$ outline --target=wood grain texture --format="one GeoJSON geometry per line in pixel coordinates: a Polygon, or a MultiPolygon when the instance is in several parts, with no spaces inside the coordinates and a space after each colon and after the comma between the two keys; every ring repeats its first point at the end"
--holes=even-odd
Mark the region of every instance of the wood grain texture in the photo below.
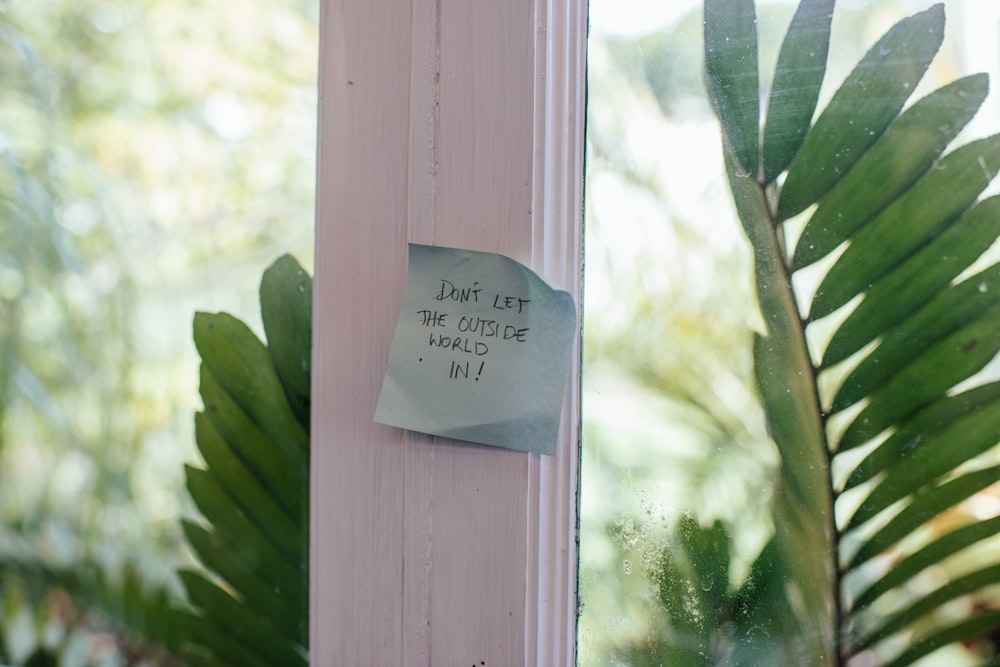
{"type": "Polygon", "coordinates": [[[536,0],[330,0],[323,4],[314,359],[311,653],[315,665],[487,665],[572,665],[576,610],[576,529],[579,397],[575,379],[568,385],[558,455],[550,458],[451,441],[378,425],[372,421],[405,279],[407,241],[500,252],[520,260],[579,299],[585,3],[536,0]]]}

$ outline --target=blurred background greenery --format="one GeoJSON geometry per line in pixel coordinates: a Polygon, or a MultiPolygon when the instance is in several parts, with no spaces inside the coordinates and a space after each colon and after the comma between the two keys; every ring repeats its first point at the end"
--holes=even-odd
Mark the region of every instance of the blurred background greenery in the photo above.
{"type": "Polygon", "coordinates": [[[185,558],[176,518],[193,512],[183,491],[183,462],[197,459],[191,423],[197,400],[197,362],[190,325],[195,310],[227,310],[261,331],[256,289],[263,270],[280,254],[290,251],[311,271],[312,253],[319,0],[247,0],[239,3],[192,0],[2,0],[0,6],[0,531],[0,664],[46,664],[33,652],[41,644],[59,665],[139,664],[150,657],[134,650],[106,624],[75,609],[52,579],[24,564],[35,559],[55,568],[88,562],[117,579],[134,570],[143,586],[178,591],[172,568],[185,558]]]}
{"type": "MultiPolygon", "coordinates": [[[[751,329],[761,329],[755,303],[750,248],[736,219],[723,169],[719,129],[702,86],[702,23],[700,1],[590,0],[583,405],[583,420],[579,664],[585,667],[671,665],[663,645],[669,622],[658,592],[664,551],[677,551],[677,525],[688,516],[705,528],[719,520],[733,541],[734,561],[729,586],[737,586],[772,531],[770,502],[776,455],[768,438],[752,375],[751,329]]],[[[995,49],[1000,13],[991,3],[948,1],[946,43],[918,91],[926,92],[965,73],[988,71],[995,86],[1000,59],[995,49]]],[[[928,0],[844,0],[837,2],[824,100],[828,98],[861,56],[897,20],[933,4],[928,0]]],[[[758,0],[761,78],[767,85],[796,2],[758,0]]],[[[966,138],[996,133],[1000,111],[995,93],[964,133],[966,138]]],[[[975,664],[961,649],[948,650],[931,664],[975,664]]],[[[998,511],[995,489],[977,499],[998,511]]]]}

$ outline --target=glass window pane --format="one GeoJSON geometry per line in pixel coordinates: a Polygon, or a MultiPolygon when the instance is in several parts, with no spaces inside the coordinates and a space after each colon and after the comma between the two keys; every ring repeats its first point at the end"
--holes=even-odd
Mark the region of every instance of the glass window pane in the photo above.
{"type": "MultiPolygon", "coordinates": [[[[791,532],[782,508],[782,472],[791,465],[774,444],[755,376],[753,333],[769,330],[758,303],[753,249],[737,214],[724,167],[720,125],[703,85],[704,16],[700,2],[647,3],[592,0],[589,63],[582,491],[580,665],[736,664],[738,656],[756,655],[748,664],[782,664],[767,648],[789,643],[765,618],[740,617],[738,609],[748,610],[746,579],[774,535],[791,532]]],[[[998,608],[993,575],[884,642],[862,643],[880,623],[944,582],[996,562],[987,556],[996,545],[984,542],[920,571],[863,612],[847,613],[867,586],[939,535],[997,514],[997,486],[985,483],[932,520],[924,516],[905,539],[864,567],[847,567],[870,525],[849,533],[851,513],[881,476],[858,492],[839,495],[854,465],[908,420],[901,417],[856,455],[836,457],[833,469],[841,543],[840,565],[852,571],[841,581],[845,644],[855,641],[853,665],[883,664],[933,627],[998,608]]],[[[907,108],[939,87],[981,70],[997,81],[1000,11],[981,3],[947,2],[944,42],[922,80],[915,78],[907,108]]],[[[928,8],[925,2],[872,0],[837,3],[819,109],[824,109],[857,62],[897,21],[928,8]]],[[[765,113],[778,53],[798,3],[758,2],[756,7],[761,113],[765,113]]],[[[871,347],[838,367],[818,373],[826,439],[836,444],[860,408],[826,419],[838,385],[871,347]]],[[[930,664],[977,664],[995,649],[987,636],[973,633],[973,638],[933,653],[930,664]]],[[[992,93],[945,152],[997,132],[998,100],[992,93]]],[[[922,495],[971,470],[988,470],[997,463],[992,441],[962,466],[948,468],[917,492],[922,495]]],[[[814,363],[857,299],[806,328],[814,363]]],[[[827,260],[793,275],[801,316],[840,249],[827,260]]],[[[996,379],[995,362],[972,379],[932,394],[909,415],[925,415],[935,400],[996,379]]],[[[779,579],[757,578],[754,605],[793,580],[787,569],[774,565],[779,579]]],[[[814,208],[779,225],[788,256],[814,208]]],[[[943,284],[956,283],[997,261],[995,249],[943,284]]],[[[997,172],[988,153],[983,153],[982,185],[997,172]]],[[[911,160],[921,144],[913,138],[899,152],[911,160]]],[[[908,492],[875,525],[914,500],[908,492]]],[[[770,188],[776,202],[786,177],[781,174],[770,188]]],[[[882,176],[888,184],[903,167],[898,165],[882,176]]],[[[903,192],[929,172],[918,170],[903,192]]],[[[796,384],[767,385],[794,393],[796,384]]],[[[958,116],[959,101],[941,118],[958,116]]],[[[927,198],[928,203],[946,200],[950,193],[927,198]]],[[[793,595],[827,595],[810,589],[793,595]]],[[[882,248],[902,240],[889,236],[882,248]]]]}
{"type": "MultiPolygon", "coordinates": [[[[73,665],[176,664],[182,631],[170,624],[189,593],[179,574],[182,569],[212,570],[211,578],[228,576],[206,562],[181,521],[211,527],[188,493],[186,464],[203,470],[207,463],[195,444],[194,412],[212,408],[199,396],[199,356],[191,336],[195,311],[229,311],[263,338],[258,289],[263,271],[284,252],[312,267],[318,2],[294,0],[251,0],[239,3],[91,0],[0,3],[0,154],[0,486],[0,664],[73,665]]],[[[306,586],[304,560],[294,575],[306,586]]],[[[226,590],[241,591],[239,582],[227,578],[226,590]]]]}

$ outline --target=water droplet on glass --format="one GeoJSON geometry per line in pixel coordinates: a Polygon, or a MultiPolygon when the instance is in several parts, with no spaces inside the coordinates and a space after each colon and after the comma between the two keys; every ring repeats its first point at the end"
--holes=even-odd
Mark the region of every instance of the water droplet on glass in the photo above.
{"type": "Polygon", "coordinates": [[[630,561],[631,560],[624,560],[623,562],[623,566],[625,574],[628,575],[632,573],[632,565],[630,561]]]}
{"type": "Polygon", "coordinates": [[[879,55],[883,57],[884,57],[890,54],[890,49],[883,47],[884,48],[880,48],[879,55]]]}
{"type": "Polygon", "coordinates": [[[978,286],[978,290],[980,293],[984,293],[988,291],[988,286],[986,282],[984,281],[985,282],[980,282],[978,286]]]}

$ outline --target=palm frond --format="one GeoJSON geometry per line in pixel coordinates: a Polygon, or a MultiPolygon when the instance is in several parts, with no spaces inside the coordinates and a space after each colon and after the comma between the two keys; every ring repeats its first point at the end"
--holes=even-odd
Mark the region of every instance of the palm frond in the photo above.
{"type": "Polygon", "coordinates": [[[899,22],[870,49],[813,120],[825,65],[834,0],[802,0],[781,49],[766,118],[753,114],[759,96],[753,2],[705,1],[705,42],[708,89],[723,130],[725,160],[737,211],[754,249],[759,303],[766,327],[753,346],[757,376],[770,431],[782,458],[776,498],[774,540],[789,590],[789,609],[809,632],[790,638],[786,656],[813,664],[838,665],[895,637],[906,637],[912,647],[891,657],[890,665],[908,665],[947,644],[969,640],[1000,628],[1000,613],[978,598],[983,589],[1000,584],[1000,557],[981,548],[998,528],[997,519],[966,519],[944,535],[934,525],[970,499],[996,485],[1000,472],[987,455],[1000,442],[1000,387],[979,374],[1000,352],[1000,264],[973,272],[1000,234],[1000,197],[979,199],[1000,166],[1000,136],[982,139],[945,153],[987,97],[986,75],[966,76],[906,105],[942,43],[946,18],[941,4],[899,22]],[[816,290],[804,294],[794,274],[825,259],[816,290]],[[809,329],[837,312],[839,320],[825,345],[809,329]],[[946,581],[930,591],[911,582],[932,567],[946,581]],[[958,620],[936,612],[956,598],[970,601],[958,620]],[[897,561],[880,582],[872,562],[897,561]],[[969,556],[974,566],[946,568],[958,556],[969,556]],[[845,482],[836,482],[832,469],[846,466],[845,482]]]}
{"type": "Polygon", "coordinates": [[[192,608],[176,611],[185,659],[194,665],[307,665],[308,553],[308,482],[311,310],[311,279],[292,257],[284,256],[265,272],[260,292],[267,347],[243,323],[226,313],[195,315],[194,338],[202,360],[200,392],[206,409],[195,418],[196,441],[207,468],[187,467],[187,487],[205,522],[182,521],[183,531],[206,571],[188,570],[180,572],[192,608]]]}

